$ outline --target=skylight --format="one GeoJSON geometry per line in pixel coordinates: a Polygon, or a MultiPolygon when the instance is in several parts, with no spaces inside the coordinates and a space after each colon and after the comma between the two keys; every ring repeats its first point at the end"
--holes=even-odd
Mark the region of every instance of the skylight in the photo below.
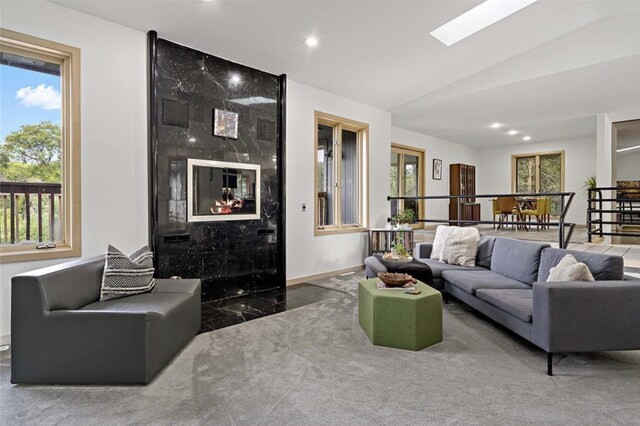
{"type": "Polygon", "coordinates": [[[628,148],[617,149],[617,153],[619,153],[633,150],[640,149],[640,145],[635,145],[637,146],[626,147],[628,148]]]}
{"type": "Polygon", "coordinates": [[[446,45],[450,46],[471,35],[530,5],[538,0],[488,0],[457,17],[433,31],[430,34],[446,45]]]}

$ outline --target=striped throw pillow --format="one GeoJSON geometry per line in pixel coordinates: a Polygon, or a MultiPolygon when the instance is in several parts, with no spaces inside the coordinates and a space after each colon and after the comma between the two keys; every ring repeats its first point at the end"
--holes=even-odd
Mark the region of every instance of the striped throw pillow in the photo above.
{"type": "Polygon", "coordinates": [[[153,254],[147,245],[128,256],[109,244],[106,259],[101,288],[100,301],[106,301],[147,292],[153,289],[155,282],[153,276],[154,272],[153,263],[153,254]]]}

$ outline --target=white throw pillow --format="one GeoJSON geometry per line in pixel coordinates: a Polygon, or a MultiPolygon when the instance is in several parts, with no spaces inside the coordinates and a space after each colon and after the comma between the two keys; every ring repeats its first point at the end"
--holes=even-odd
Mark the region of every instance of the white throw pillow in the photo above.
{"type": "Polygon", "coordinates": [[[440,261],[455,265],[473,267],[475,264],[480,237],[479,231],[475,228],[471,227],[452,227],[448,234],[440,261]]]}
{"type": "Polygon", "coordinates": [[[595,281],[595,280],[586,263],[578,262],[573,255],[567,254],[556,266],[551,268],[547,282],[579,281],[595,281]]]}
{"type": "Polygon", "coordinates": [[[432,252],[431,250],[430,258],[439,260],[442,256],[442,254],[447,237],[448,234],[451,228],[454,228],[444,225],[439,225],[436,230],[436,233],[432,247],[432,252]]]}

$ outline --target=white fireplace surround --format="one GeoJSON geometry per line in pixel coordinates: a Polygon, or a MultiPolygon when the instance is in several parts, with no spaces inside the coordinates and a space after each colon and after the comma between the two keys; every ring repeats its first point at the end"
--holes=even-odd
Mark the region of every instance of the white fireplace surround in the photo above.
{"type": "Polygon", "coordinates": [[[261,216],[260,208],[261,204],[260,189],[261,175],[260,177],[261,166],[256,164],[238,163],[196,159],[187,159],[187,213],[189,222],[235,221],[238,220],[259,220],[261,216]],[[205,215],[199,214],[195,214],[194,203],[194,166],[223,169],[227,168],[234,169],[255,171],[255,213],[237,214],[209,214],[205,215]]]}

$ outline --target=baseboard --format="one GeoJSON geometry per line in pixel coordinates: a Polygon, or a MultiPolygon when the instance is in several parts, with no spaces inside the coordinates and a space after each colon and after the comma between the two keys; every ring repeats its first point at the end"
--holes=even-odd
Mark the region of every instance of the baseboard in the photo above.
{"type": "Polygon", "coordinates": [[[3,335],[5,336],[0,336],[0,346],[5,345],[10,345],[11,341],[11,336],[9,335],[3,335]]]}
{"type": "Polygon", "coordinates": [[[358,272],[364,269],[364,265],[360,265],[358,266],[329,272],[301,277],[288,280],[286,284],[288,286],[303,283],[308,281],[322,279],[327,278],[346,273],[353,272],[358,272]]]}

